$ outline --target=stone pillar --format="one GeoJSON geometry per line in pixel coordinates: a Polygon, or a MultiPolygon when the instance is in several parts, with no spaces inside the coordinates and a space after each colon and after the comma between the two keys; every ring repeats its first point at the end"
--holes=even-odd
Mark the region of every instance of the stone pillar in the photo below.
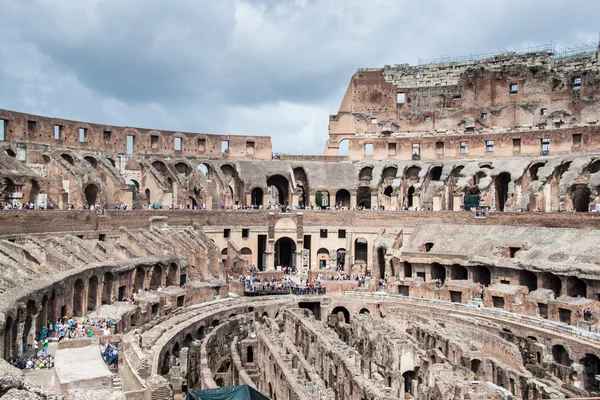
{"type": "Polygon", "coordinates": [[[290,202],[289,206],[292,207],[295,205],[299,204],[299,198],[297,193],[293,192],[291,196],[291,204],[290,202]]]}
{"type": "Polygon", "coordinates": [[[316,204],[316,195],[314,194],[310,194],[309,197],[309,205],[310,203],[311,207],[314,207],[316,204]]]}
{"type": "Polygon", "coordinates": [[[263,207],[267,208],[266,207],[270,204],[270,193],[267,191],[266,190],[263,194],[263,207]]]}
{"type": "Polygon", "coordinates": [[[330,268],[334,270],[336,269],[337,265],[337,250],[335,249],[331,249],[329,250],[330,264],[330,268]]]}
{"type": "Polygon", "coordinates": [[[371,208],[378,208],[378,195],[376,191],[372,191],[371,194],[371,208]]]}
{"type": "Polygon", "coordinates": [[[422,207],[421,206],[421,202],[420,195],[413,194],[413,207],[418,208],[422,207]]]}
{"type": "Polygon", "coordinates": [[[392,192],[390,208],[391,206],[391,208],[396,210],[399,209],[399,197],[397,192],[393,193],[392,192]]]}
{"type": "Polygon", "coordinates": [[[273,251],[265,251],[266,259],[266,264],[265,271],[274,270],[275,266],[274,253],[273,251]]]}
{"type": "Polygon", "coordinates": [[[356,193],[351,193],[350,200],[350,208],[356,208],[357,204],[357,198],[356,193]]]}
{"type": "Polygon", "coordinates": [[[178,195],[177,197],[178,189],[178,184],[175,180],[175,182],[173,182],[172,191],[172,203],[173,205],[178,204],[178,195]]]}
{"type": "Polygon", "coordinates": [[[460,211],[463,200],[462,196],[454,196],[453,199],[453,211],[460,211]]]}
{"type": "Polygon", "coordinates": [[[247,206],[252,204],[251,192],[246,192],[245,197],[245,205],[247,206]]]}

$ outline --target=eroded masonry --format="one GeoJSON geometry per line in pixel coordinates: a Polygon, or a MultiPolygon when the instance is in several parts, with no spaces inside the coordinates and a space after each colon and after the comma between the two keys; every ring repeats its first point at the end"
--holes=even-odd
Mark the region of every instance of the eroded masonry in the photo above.
{"type": "Polygon", "coordinates": [[[522,53],[505,53],[479,59],[362,69],[353,75],[337,115],[332,115],[324,156],[273,155],[270,138],[166,131],[95,124],[0,110],[0,396],[8,398],[107,398],[135,400],[181,399],[190,391],[247,384],[273,399],[540,399],[600,396],[600,212],[600,142],[597,130],[600,113],[600,68],[597,49],[576,54],[555,54],[548,48],[522,53]],[[337,154],[344,141],[348,142],[348,156],[337,154]]]}

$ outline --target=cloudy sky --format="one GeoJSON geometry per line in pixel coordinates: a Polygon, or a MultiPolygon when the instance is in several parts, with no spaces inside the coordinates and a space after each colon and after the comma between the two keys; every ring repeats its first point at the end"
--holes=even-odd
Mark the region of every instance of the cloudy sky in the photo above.
{"type": "Polygon", "coordinates": [[[590,0],[212,0],[0,0],[0,108],[64,118],[111,124],[183,131],[271,136],[275,151],[298,154],[322,154],[327,136],[328,115],[336,113],[351,76],[359,67],[381,67],[386,64],[417,63],[418,58],[467,55],[555,42],[559,47],[598,41],[600,1],[590,0]]]}

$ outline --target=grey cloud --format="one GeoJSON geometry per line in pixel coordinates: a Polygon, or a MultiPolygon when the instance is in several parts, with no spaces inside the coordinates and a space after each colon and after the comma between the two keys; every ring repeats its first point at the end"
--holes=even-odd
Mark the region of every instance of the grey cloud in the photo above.
{"type": "Polygon", "coordinates": [[[218,133],[271,134],[277,151],[320,154],[327,136],[327,114],[335,113],[351,75],[358,67],[380,67],[386,64],[417,62],[418,57],[458,56],[476,52],[482,53],[548,43],[551,39],[563,46],[598,40],[596,17],[600,11],[600,3],[581,0],[489,0],[424,0],[420,1],[358,0],[251,0],[180,0],[169,3],[157,0],[34,1],[4,0],[0,17],[0,37],[4,38],[0,54],[0,106],[20,111],[117,124],[218,133]]]}

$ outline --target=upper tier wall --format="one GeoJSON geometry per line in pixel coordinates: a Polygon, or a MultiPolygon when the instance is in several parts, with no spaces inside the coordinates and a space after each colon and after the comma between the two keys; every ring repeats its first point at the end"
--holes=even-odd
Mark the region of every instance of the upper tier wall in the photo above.
{"type": "Polygon", "coordinates": [[[106,150],[121,153],[128,153],[128,135],[133,137],[133,148],[129,150],[137,154],[149,154],[229,158],[240,159],[256,159],[271,160],[272,154],[271,137],[253,136],[219,135],[171,131],[163,131],[139,128],[104,125],[26,114],[0,109],[0,120],[4,121],[4,131],[0,133],[0,140],[30,142],[92,150],[106,150]],[[228,150],[223,151],[224,142],[228,142],[228,150]]]}
{"type": "Polygon", "coordinates": [[[118,211],[106,210],[104,215],[98,215],[93,211],[66,211],[46,210],[44,211],[0,211],[0,236],[42,233],[87,231],[106,231],[126,227],[130,229],[150,228],[149,218],[153,216],[167,216],[169,226],[215,226],[224,227],[245,226],[273,226],[276,220],[283,218],[291,218],[298,226],[331,227],[357,226],[382,228],[413,227],[424,223],[431,224],[450,224],[504,226],[534,226],[554,228],[583,228],[588,227],[600,229],[600,213],[518,213],[498,212],[488,213],[487,218],[475,218],[472,212],[361,211],[306,211],[302,213],[274,213],[267,210],[235,211],[118,211]]]}

